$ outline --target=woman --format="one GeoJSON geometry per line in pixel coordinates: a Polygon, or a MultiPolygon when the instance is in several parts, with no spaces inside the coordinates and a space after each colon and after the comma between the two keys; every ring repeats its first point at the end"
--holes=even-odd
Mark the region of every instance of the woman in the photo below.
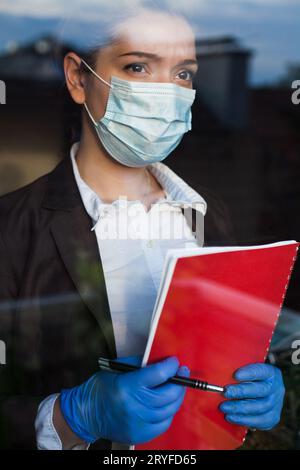
{"type": "MultiPolygon", "coordinates": [[[[197,246],[202,238],[196,223],[196,240],[191,220],[183,208],[192,209],[192,214],[205,214],[205,243],[230,243],[230,231],[224,222],[223,214],[162,163],[191,128],[191,108],[195,95],[192,82],[197,69],[194,33],[186,20],[178,15],[152,9],[139,9],[114,24],[109,40],[85,59],[71,51],[64,59],[66,83],[72,99],[83,108],[81,141],[73,146],[70,154],[53,171],[30,184],[1,198],[1,299],[11,301],[2,322],[8,349],[8,366],[3,373],[1,423],[6,439],[5,447],[30,448],[37,442],[38,449],[115,448],[148,441],[166,431],[184,399],[185,389],[165,381],[176,374],[189,375],[188,369],[172,357],[134,372],[120,375],[96,370],[97,357],[106,356],[139,364],[146,344],[150,321],[166,250],[171,247],[197,246]],[[157,236],[141,235],[138,227],[152,229],[157,236]],[[167,229],[168,237],[162,237],[162,228],[167,229]],[[124,239],[119,235],[125,225],[124,239]]],[[[240,383],[228,387],[225,397],[233,399],[223,403],[220,408],[229,422],[268,430],[279,422],[284,393],[281,371],[269,365],[251,364],[239,370],[236,377],[240,383]]]]}

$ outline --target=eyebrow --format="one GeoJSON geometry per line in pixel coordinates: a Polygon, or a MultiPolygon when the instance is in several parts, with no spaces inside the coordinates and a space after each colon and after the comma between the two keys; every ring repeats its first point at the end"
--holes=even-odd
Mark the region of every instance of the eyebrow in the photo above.
{"type": "MultiPolygon", "coordinates": [[[[118,57],[131,56],[146,57],[153,60],[158,60],[163,58],[153,53],[149,53],[141,51],[130,51],[132,52],[125,53],[118,56],[118,57]]],[[[197,60],[193,59],[186,59],[176,64],[179,65],[198,65],[198,64],[197,60]]]]}

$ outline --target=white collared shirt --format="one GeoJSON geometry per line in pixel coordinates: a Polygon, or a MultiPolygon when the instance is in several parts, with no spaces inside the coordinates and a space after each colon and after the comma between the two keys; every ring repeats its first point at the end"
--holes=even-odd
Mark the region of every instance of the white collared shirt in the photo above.
{"type": "MultiPolygon", "coordinates": [[[[104,274],[118,357],[143,354],[146,346],[153,309],[159,285],[166,253],[169,248],[183,248],[199,246],[180,209],[191,205],[205,215],[207,207],[205,200],[171,169],[161,162],[148,165],[148,169],[160,184],[166,195],[154,203],[148,212],[140,200],[128,201],[125,196],[110,203],[104,203],[80,176],[76,160],[79,143],[72,145],[70,153],[75,179],[86,211],[92,219],[92,229],[96,236],[104,274]]],[[[40,404],[36,421],[37,444],[39,449],[61,450],[61,443],[52,423],[53,406],[58,394],[53,394],[40,404]]]]}

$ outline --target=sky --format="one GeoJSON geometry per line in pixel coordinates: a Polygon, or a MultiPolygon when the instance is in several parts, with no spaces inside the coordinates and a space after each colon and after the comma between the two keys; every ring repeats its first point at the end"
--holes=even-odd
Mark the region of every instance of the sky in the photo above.
{"type": "MultiPolygon", "coordinates": [[[[233,35],[240,39],[243,45],[255,52],[252,62],[250,81],[254,84],[268,83],[278,80],[283,74],[287,64],[295,62],[300,63],[300,0],[185,0],[180,2],[173,0],[161,0],[157,3],[169,6],[174,6],[188,17],[192,23],[198,37],[213,37],[227,35],[233,35]]],[[[98,30],[103,21],[110,15],[112,7],[116,11],[124,11],[129,7],[134,7],[140,4],[142,0],[72,0],[72,2],[57,0],[0,0],[0,50],[4,49],[14,42],[22,43],[27,42],[44,34],[51,33],[59,36],[63,39],[84,46],[89,43],[89,35],[94,29],[98,30]]]]}

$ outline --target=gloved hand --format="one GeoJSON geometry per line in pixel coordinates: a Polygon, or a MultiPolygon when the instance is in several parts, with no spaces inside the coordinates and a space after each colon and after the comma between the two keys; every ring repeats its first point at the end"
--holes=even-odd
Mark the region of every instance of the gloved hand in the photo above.
{"type": "Polygon", "coordinates": [[[242,383],[229,385],[225,387],[224,397],[231,399],[220,404],[220,410],[225,413],[225,419],[229,422],[262,430],[270,430],[279,423],[285,393],[285,389],[280,369],[271,365],[262,363],[254,363],[238,369],[234,375],[237,380],[245,383],[242,383]]]}
{"type": "MultiPolygon", "coordinates": [[[[180,366],[176,357],[170,357],[165,360],[144,367],[138,370],[122,373],[107,371],[99,371],[82,384],[73,388],[61,390],[60,403],[62,413],[73,432],[86,442],[91,443],[102,438],[126,444],[134,444],[143,443],[153,439],[168,429],[176,412],[180,409],[187,388],[180,385],[165,382],[174,375],[189,376],[189,369],[180,366]]],[[[117,359],[116,360],[141,365],[141,356],[132,356],[117,359]]]]}

